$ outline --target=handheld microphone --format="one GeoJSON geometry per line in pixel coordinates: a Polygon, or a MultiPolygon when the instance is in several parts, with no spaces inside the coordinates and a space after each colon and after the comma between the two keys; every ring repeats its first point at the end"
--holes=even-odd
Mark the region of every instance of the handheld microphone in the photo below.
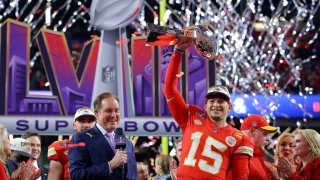
{"type": "MultiPolygon", "coordinates": [[[[125,136],[123,132],[123,129],[119,127],[115,131],[115,149],[117,149],[124,150],[126,147],[126,140],[125,136]]],[[[122,180],[125,180],[125,171],[124,166],[123,164],[121,168],[122,174],[122,180]]]]}
{"type": "Polygon", "coordinates": [[[126,147],[126,140],[125,136],[123,132],[123,129],[119,127],[119,129],[118,127],[115,131],[115,149],[119,149],[124,150],[126,147]]]}

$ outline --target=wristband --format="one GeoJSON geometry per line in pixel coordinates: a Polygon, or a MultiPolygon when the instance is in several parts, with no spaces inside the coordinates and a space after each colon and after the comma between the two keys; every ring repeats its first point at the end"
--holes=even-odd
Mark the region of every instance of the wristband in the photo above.
{"type": "Polygon", "coordinates": [[[184,51],[180,49],[176,48],[174,48],[174,52],[175,51],[180,54],[183,55],[184,53],[184,51]]]}

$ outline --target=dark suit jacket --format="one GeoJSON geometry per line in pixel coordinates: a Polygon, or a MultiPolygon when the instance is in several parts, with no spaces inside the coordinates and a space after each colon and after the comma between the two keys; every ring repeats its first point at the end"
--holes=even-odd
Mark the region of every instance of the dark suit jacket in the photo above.
{"type": "MultiPolygon", "coordinates": [[[[69,159],[69,163],[70,177],[71,180],[83,180],[87,179],[104,180],[110,179],[115,180],[122,180],[122,172],[121,168],[114,169],[110,175],[108,162],[111,161],[115,154],[106,138],[100,131],[96,125],[94,127],[86,131],[74,134],[71,143],[76,143],[83,142],[87,145],[84,147],[76,147],[69,149],[68,155],[69,159]]],[[[128,139],[126,139],[126,150],[128,158],[128,163],[124,167],[124,171],[126,179],[137,179],[137,170],[135,157],[132,142],[128,139]]]]}
{"type": "Polygon", "coordinates": [[[41,175],[41,179],[43,180],[47,180],[48,178],[48,169],[42,166],[41,165],[42,170],[41,175]]]}
{"type": "Polygon", "coordinates": [[[9,171],[9,174],[12,175],[12,174],[18,167],[18,163],[10,159],[7,159],[6,161],[6,165],[9,171]]]}

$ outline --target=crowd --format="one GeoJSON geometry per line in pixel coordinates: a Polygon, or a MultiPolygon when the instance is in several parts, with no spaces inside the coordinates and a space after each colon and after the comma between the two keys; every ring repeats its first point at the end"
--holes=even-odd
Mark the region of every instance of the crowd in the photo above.
{"type": "Polygon", "coordinates": [[[185,180],[192,179],[289,179],[293,180],[304,179],[320,179],[320,135],[314,129],[302,129],[293,134],[285,133],[279,137],[275,152],[275,163],[265,160],[264,145],[269,139],[269,134],[277,131],[277,127],[270,126],[264,117],[260,115],[251,115],[244,119],[239,131],[227,123],[227,116],[232,107],[228,89],[223,86],[214,86],[209,88],[205,97],[205,103],[203,108],[186,103],[178,89],[179,71],[183,53],[192,43],[192,38],[182,37],[176,46],[169,63],[164,86],[164,92],[171,114],[182,130],[182,138],[178,138],[175,143],[176,159],[168,155],[158,154],[154,163],[156,175],[151,177],[149,173],[149,168],[145,163],[136,161],[134,146],[130,139],[126,138],[119,126],[120,118],[119,99],[111,93],[107,92],[101,94],[96,97],[93,104],[93,110],[86,108],[79,108],[75,114],[73,126],[75,133],[70,140],[64,140],[53,142],[48,149],[48,158],[50,162],[49,170],[40,166],[37,161],[41,152],[41,142],[38,134],[29,132],[20,137],[9,140],[9,133],[4,126],[0,123],[0,179],[42,180],[47,179],[51,180],[112,179],[116,180],[121,179],[185,180]]]}

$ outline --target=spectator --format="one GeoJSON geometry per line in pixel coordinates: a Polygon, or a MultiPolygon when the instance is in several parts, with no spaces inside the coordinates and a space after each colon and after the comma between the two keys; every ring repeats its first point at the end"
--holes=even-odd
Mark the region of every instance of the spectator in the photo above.
{"type": "Polygon", "coordinates": [[[41,175],[37,180],[46,180],[48,175],[48,171],[46,168],[39,166],[37,161],[40,156],[41,152],[41,142],[40,137],[38,133],[27,132],[21,137],[29,141],[31,145],[31,158],[29,158],[28,163],[29,164],[33,165],[35,167],[34,172],[35,172],[40,169],[42,170],[41,175]]]}
{"type": "Polygon", "coordinates": [[[157,176],[152,179],[165,180],[171,180],[170,169],[170,165],[171,161],[173,161],[172,157],[168,155],[160,155],[156,157],[155,164],[155,169],[157,176]]]}
{"type": "Polygon", "coordinates": [[[148,180],[149,178],[148,166],[142,162],[137,162],[137,166],[138,180],[148,180]]]}
{"type": "Polygon", "coordinates": [[[97,180],[101,179],[137,179],[137,168],[132,143],[129,139],[125,138],[126,148],[125,150],[115,150],[114,132],[116,128],[118,128],[120,121],[120,117],[119,102],[118,98],[111,93],[106,92],[97,96],[94,101],[94,111],[97,121],[96,125],[92,128],[83,132],[74,134],[71,141],[74,145],[80,142],[84,142],[87,146],[83,147],[77,147],[69,149],[69,159],[70,179],[78,180],[79,179],[93,179],[97,180]]]}
{"type": "Polygon", "coordinates": [[[294,151],[293,145],[294,139],[294,135],[289,133],[283,133],[278,137],[278,141],[276,145],[275,155],[274,156],[275,164],[270,164],[272,163],[265,162],[266,167],[268,168],[270,173],[269,175],[271,179],[279,179],[279,173],[281,173],[277,167],[278,167],[278,161],[279,157],[281,157],[285,158],[290,162],[293,164],[295,164],[293,151],[294,151]]]}
{"type": "Polygon", "coordinates": [[[179,137],[175,139],[174,145],[176,153],[177,160],[180,161],[180,158],[182,150],[182,139],[184,138],[181,137],[179,137]]]}
{"type": "Polygon", "coordinates": [[[41,171],[38,171],[34,173],[31,170],[31,166],[24,164],[24,162],[19,164],[18,168],[11,174],[10,173],[7,166],[6,161],[9,156],[11,152],[9,137],[9,135],[4,125],[0,123],[0,174],[1,180],[10,180],[8,179],[15,180],[20,180],[28,179],[33,180],[37,178],[39,176],[41,171]]]}
{"type": "MultiPolygon", "coordinates": [[[[70,142],[69,140],[63,140],[61,141],[56,141],[49,146],[48,151],[48,158],[50,161],[48,179],[53,180],[62,180],[60,179],[68,180],[70,176],[69,174],[68,157],[68,151],[69,147],[68,146],[70,142]]],[[[94,125],[96,120],[95,115],[89,108],[81,108],[76,111],[76,112],[74,116],[74,120],[73,127],[75,132],[78,133],[85,130],[92,128],[94,125]]]]}
{"type": "Polygon", "coordinates": [[[306,129],[302,130],[298,130],[297,134],[295,135],[293,147],[294,147],[294,155],[299,157],[301,161],[297,167],[287,159],[279,156],[278,164],[280,172],[280,177],[284,179],[294,180],[307,179],[320,179],[320,136],[318,132],[314,130],[310,129],[306,129]]]}
{"type": "Polygon", "coordinates": [[[25,139],[21,138],[14,138],[11,142],[11,150],[10,159],[15,161],[19,163],[23,162],[27,162],[28,160],[31,156],[31,146],[30,142],[25,139]]]}
{"type": "Polygon", "coordinates": [[[173,161],[171,161],[170,166],[170,170],[171,178],[172,180],[176,180],[177,178],[177,170],[180,160],[180,158],[182,150],[182,140],[183,138],[181,137],[179,137],[175,139],[174,146],[176,152],[176,156],[175,156],[173,161]]]}
{"type": "Polygon", "coordinates": [[[10,179],[10,175],[9,172],[6,167],[6,160],[9,156],[11,152],[10,146],[9,135],[6,129],[3,124],[0,124],[0,175],[1,179],[5,180],[9,180],[10,179]]]}
{"type": "Polygon", "coordinates": [[[179,41],[175,48],[174,52],[171,57],[166,74],[164,88],[164,92],[171,114],[182,130],[183,135],[182,152],[180,157],[180,161],[177,174],[177,179],[226,179],[228,170],[231,168],[234,176],[240,179],[247,179],[249,173],[248,168],[249,159],[253,152],[253,145],[249,138],[241,132],[227,124],[227,116],[232,106],[230,102],[230,95],[228,89],[222,86],[214,86],[210,88],[205,96],[206,102],[204,105],[205,111],[194,105],[187,105],[177,88],[178,82],[178,77],[182,55],[187,48],[191,45],[193,39],[183,36],[181,36],[179,41]]]}
{"type": "Polygon", "coordinates": [[[10,142],[11,152],[10,156],[6,161],[9,172],[11,175],[18,167],[19,163],[25,162],[26,163],[29,159],[31,156],[31,143],[26,140],[22,138],[15,138],[10,142]]]}
{"type": "Polygon", "coordinates": [[[278,165],[278,159],[279,157],[283,157],[287,159],[287,160],[293,164],[295,164],[294,150],[293,146],[294,140],[294,135],[289,133],[283,133],[279,136],[278,140],[278,144],[277,142],[274,158],[275,160],[275,164],[278,165]]]}

